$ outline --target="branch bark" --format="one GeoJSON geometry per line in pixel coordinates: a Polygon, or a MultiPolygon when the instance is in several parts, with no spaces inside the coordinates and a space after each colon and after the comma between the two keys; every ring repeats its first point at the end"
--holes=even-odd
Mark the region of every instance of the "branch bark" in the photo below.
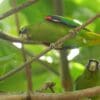
{"type": "MultiPolygon", "coordinates": [[[[45,61],[43,61],[39,59],[35,60],[39,63],[47,70],[58,76],[59,76],[59,72],[53,69],[51,65],[49,65],[51,64],[45,61]]],[[[28,56],[33,57],[34,57],[34,55],[26,50],[25,51],[25,52],[28,56]]]]}
{"type": "MultiPolygon", "coordinates": [[[[27,92],[29,96],[32,91],[32,75],[31,68],[32,70],[31,65],[32,64],[28,64],[25,68],[25,72],[27,81],[27,92]]],[[[19,33],[20,27],[20,25],[18,13],[15,13],[14,15],[16,27],[17,33],[19,33]]],[[[27,57],[25,52],[24,51],[25,47],[24,49],[24,44],[22,42],[22,48],[21,49],[23,57],[24,62],[28,61],[27,60],[27,57]]],[[[11,4],[12,2],[12,7],[14,8],[18,7],[17,6],[16,0],[12,0],[11,4]]],[[[23,38],[23,37],[22,36],[22,38],[23,38]]]]}
{"type": "Polygon", "coordinates": [[[13,8],[6,12],[0,15],[0,20],[1,20],[13,14],[14,14],[19,11],[31,5],[37,1],[39,0],[28,0],[28,1],[14,8],[13,8]]]}
{"type": "MultiPolygon", "coordinates": [[[[33,88],[32,79],[32,67],[30,63],[26,65],[25,70],[26,77],[27,81],[27,90],[29,97],[31,92],[32,94],[33,89],[32,86],[33,88]]],[[[21,50],[23,55],[24,61],[25,63],[27,60],[27,56],[24,49],[25,49],[24,46],[24,44],[22,44],[22,46],[21,50]]]]}
{"type": "MultiPolygon", "coordinates": [[[[32,100],[41,100],[42,97],[42,100],[81,100],[81,98],[86,97],[92,97],[96,95],[98,95],[99,97],[100,93],[100,86],[96,86],[96,87],[84,89],[85,90],[80,90],[72,92],[61,93],[57,94],[59,93],[55,94],[57,93],[46,93],[48,94],[44,93],[37,93],[31,94],[31,96],[32,100]]],[[[0,98],[3,100],[22,100],[27,98],[27,95],[22,95],[24,94],[20,95],[8,95],[10,94],[4,95],[6,94],[2,95],[1,93],[0,98]]]]}
{"type": "Polygon", "coordinates": [[[4,75],[0,77],[0,81],[1,81],[11,76],[17,72],[19,72],[20,71],[28,65],[30,64],[41,57],[42,56],[48,52],[52,49],[52,47],[48,47],[48,48],[36,56],[34,57],[31,58],[33,59],[28,60],[23,64],[18,67],[17,67],[14,69],[13,69],[4,75]]]}
{"type": "Polygon", "coordinates": [[[0,32],[0,39],[6,40],[12,42],[18,42],[28,44],[41,44],[41,42],[37,41],[24,40],[23,40],[19,38],[13,37],[9,35],[8,35],[5,33],[1,31],[0,32]]]}
{"type": "Polygon", "coordinates": [[[92,17],[84,23],[78,27],[74,28],[74,29],[69,31],[68,34],[69,35],[66,35],[58,40],[57,42],[56,40],[55,46],[59,46],[55,48],[60,48],[60,47],[64,42],[64,41],[68,39],[73,38],[77,35],[77,31],[78,32],[82,29],[84,28],[95,20],[100,17],[100,13],[98,14],[96,14],[96,15],[92,17]]]}
{"type": "MultiPolygon", "coordinates": [[[[60,74],[61,78],[61,83],[64,90],[67,91],[72,90],[73,86],[72,80],[69,69],[69,62],[67,58],[68,53],[65,53],[70,49],[68,48],[69,49],[59,50],[60,57],[61,69],[60,67],[61,71],[60,69],[61,73],[61,76],[60,74]]],[[[63,15],[63,10],[64,4],[63,6],[64,0],[53,0],[53,6],[55,13],[55,14],[59,15],[63,15]]]]}
{"type": "Polygon", "coordinates": [[[0,81],[1,81],[11,76],[17,72],[21,71],[21,70],[27,66],[29,64],[40,58],[42,56],[51,50],[58,47],[56,46],[60,44],[61,44],[66,40],[70,39],[77,35],[76,32],[78,32],[85,27],[94,21],[95,19],[100,17],[100,14],[98,14],[88,20],[86,21],[87,22],[82,25],[69,32],[69,33],[70,34],[66,35],[58,40],[54,43],[49,46],[51,47],[49,47],[39,54],[31,59],[27,61],[23,64],[18,67],[17,67],[14,69],[10,71],[4,75],[0,77],[0,81]]]}
{"type": "MultiPolygon", "coordinates": [[[[51,50],[56,47],[57,44],[58,46],[58,42],[59,43],[63,44],[61,43],[64,42],[64,41],[74,37],[74,36],[78,34],[75,33],[81,30],[81,29],[85,27],[89,24],[93,22],[96,18],[100,17],[100,14],[98,14],[88,20],[87,21],[87,22],[71,31],[72,32],[68,32],[70,33],[64,37],[63,37],[57,41],[53,44],[50,44],[52,45],[38,55],[32,58],[31,60],[27,61],[23,64],[18,67],[17,67],[4,75],[0,77],[0,81],[1,81],[11,76],[17,72],[21,71],[22,69],[26,67],[26,66],[39,58],[51,50]]],[[[41,100],[41,98],[44,99],[45,97],[45,100],[47,99],[47,100],[51,99],[49,100],[53,100],[57,99],[56,100],[60,98],[62,99],[60,100],[67,100],[65,99],[72,100],[76,98],[76,100],[80,99],[78,98],[80,97],[89,96],[91,97],[97,95],[97,94],[100,95],[100,86],[98,87],[91,88],[89,89],[81,90],[74,92],[70,92],[70,94],[64,95],[65,94],[60,95],[62,94],[58,95],[60,94],[54,96],[53,94],[53,96],[49,95],[44,94],[43,96],[43,94],[41,95],[39,94],[38,96],[34,96],[31,98],[36,98],[36,100],[41,100]],[[53,99],[50,98],[52,97],[53,99]],[[44,96],[46,95],[46,97],[44,96]]]]}

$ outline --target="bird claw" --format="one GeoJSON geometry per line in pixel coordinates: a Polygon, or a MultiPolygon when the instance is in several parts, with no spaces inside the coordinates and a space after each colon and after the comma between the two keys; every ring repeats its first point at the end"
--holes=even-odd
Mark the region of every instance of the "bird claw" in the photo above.
{"type": "Polygon", "coordinates": [[[59,50],[66,49],[62,47],[62,44],[59,44],[51,43],[50,46],[52,49],[55,49],[59,50]]]}
{"type": "Polygon", "coordinates": [[[50,46],[50,48],[55,49],[56,45],[55,47],[55,43],[51,43],[50,46]]]}

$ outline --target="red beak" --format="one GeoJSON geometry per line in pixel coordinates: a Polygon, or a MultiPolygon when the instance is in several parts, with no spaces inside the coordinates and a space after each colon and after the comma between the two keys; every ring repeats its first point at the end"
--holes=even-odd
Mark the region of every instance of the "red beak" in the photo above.
{"type": "Polygon", "coordinates": [[[51,20],[52,19],[51,16],[46,16],[45,19],[47,20],[51,20]]]}

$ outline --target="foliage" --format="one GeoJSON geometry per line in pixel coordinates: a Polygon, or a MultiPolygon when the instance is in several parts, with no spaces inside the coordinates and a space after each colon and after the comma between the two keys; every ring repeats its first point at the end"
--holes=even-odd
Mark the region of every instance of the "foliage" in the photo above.
{"type": "MultiPolygon", "coordinates": [[[[81,20],[83,22],[84,22],[90,17],[94,15],[100,11],[100,6],[99,8],[100,2],[100,0],[95,0],[95,4],[94,1],[84,0],[64,0],[64,16],[67,16],[81,20]]],[[[51,0],[40,0],[31,6],[19,12],[18,13],[19,20],[20,24],[21,27],[27,25],[39,22],[43,22],[45,16],[54,14],[53,5],[51,0]]],[[[18,66],[23,63],[23,57],[20,48],[18,48],[11,43],[7,41],[0,39],[0,75],[2,75],[14,68],[18,66]]],[[[82,73],[84,69],[84,65],[86,64],[89,59],[96,59],[100,60],[100,58],[99,51],[100,47],[96,46],[95,47],[91,47],[79,48],[80,52],[80,54],[76,56],[73,60],[70,61],[70,68],[71,74],[74,80],[82,73]]],[[[56,83],[56,92],[61,92],[63,91],[60,85],[60,81],[59,77],[52,73],[47,71],[44,67],[44,65],[37,63],[39,62],[36,62],[32,63],[32,79],[34,83],[34,87],[36,91],[37,90],[43,86],[41,85],[48,81],[52,81],[56,83]]],[[[27,83],[24,71],[21,71],[13,76],[1,82],[0,83],[0,91],[7,91],[20,92],[28,90],[26,88],[27,83]]],[[[18,36],[18,34],[16,30],[16,25],[14,15],[11,16],[6,18],[2,20],[0,20],[0,30],[2,30],[12,36],[18,36]]],[[[59,56],[58,51],[53,50],[46,54],[43,60],[44,61],[45,61],[52,66],[53,69],[59,71],[59,56]],[[50,60],[48,59],[49,57],[50,59],[50,60]]],[[[45,46],[41,45],[25,45],[25,48],[31,53],[35,55],[40,53],[41,51],[45,49],[45,46]]],[[[12,8],[12,4],[10,3],[14,0],[3,0],[0,4],[0,15],[9,9],[12,8]]],[[[88,26],[88,28],[98,33],[100,33],[99,30],[100,23],[98,19],[97,20],[88,26]]],[[[15,0],[17,1],[17,5],[21,4],[27,0],[15,0]]]]}

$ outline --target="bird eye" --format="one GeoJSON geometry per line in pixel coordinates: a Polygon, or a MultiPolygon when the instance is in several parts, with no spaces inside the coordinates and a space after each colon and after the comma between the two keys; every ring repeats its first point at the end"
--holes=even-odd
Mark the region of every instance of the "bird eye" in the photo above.
{"type": "Polygon", "coordinates": [[[52,21],[57,22],[61,22],[59,18],[57,16],[53,16],[52,19],[52,21]]]}
{"type": "Polygon", "coordinates": [[[19,30],[19,34],[22,34],[27,33],[27,28],[24,27],[19,30]]]}
{"type": "Polygon", "coordinates": [[[61,22],[60,18],[57,16],[46,16],[45,20],[46,18],[46,20],[58,23],[61,22]]]}

